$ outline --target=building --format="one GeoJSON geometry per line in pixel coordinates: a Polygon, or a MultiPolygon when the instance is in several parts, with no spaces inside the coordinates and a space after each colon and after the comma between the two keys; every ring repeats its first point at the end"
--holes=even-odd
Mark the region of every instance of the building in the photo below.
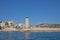
{"type": "Polygon", "coordinates": [[[42,28],[60,28],[60,24],[40,24],[39,26],[42,28]]]}
{"type": "Polygon", "coordinates": [[[49,28],[60,28],[60,24],[48,24],[49,28]]]}
{"type": "Polygon", "coordinates": [[[20,28],[24,28],[24,25],[22,24],[18,24],[18,25],[20,28]]]}
{"type": "Polygon", "coordinates": [[[0,23],[0,27],[3,29],[5,26],[5,22],[1,21],[0,23]]]}
{"type": "Polygon", "coordinates": [[[40,27],[44,28],[48,28],[49,25],[47,24],[40,24],[40,27]]]}
{"type": "Polygon", "coordinates": [[[14,22],[11,20],[12,21],[8,21],[9,26],[14,26],[14,22]]]}
{"type": "Polygon", "coordinates": [[[25,28],[29,28],[30,27],[29,24],[29,18],[27,16],[25,19],[25,28]]]}

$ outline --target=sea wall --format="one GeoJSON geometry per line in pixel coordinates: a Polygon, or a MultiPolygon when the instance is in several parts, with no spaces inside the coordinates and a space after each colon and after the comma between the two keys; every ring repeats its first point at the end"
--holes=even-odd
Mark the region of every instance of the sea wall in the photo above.
{"type": "Polygon", "coordinates": [[[31,28],[31,32],[60,32],[60,28],[31,28]]]}
{"type": "Polygon", "coordinates": [[[5,31],[9,32],[13,31],[11,32],[15,31],[24,32],[60,32],[60,28],[34,28],[22,29],[18,30],[9,28],[10,29],[0,30],[0,31],[7,32],[5,31]]]}

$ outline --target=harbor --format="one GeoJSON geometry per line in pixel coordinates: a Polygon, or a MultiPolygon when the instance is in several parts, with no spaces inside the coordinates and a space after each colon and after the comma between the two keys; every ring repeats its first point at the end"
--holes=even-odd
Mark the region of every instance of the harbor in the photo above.
{"type": "Polygon", "coordinates": [[[0,0],[0,40],[60,40],[60,0],[0,0]]]}
{"type": "Polygon", "coordinates": [[[15,24],[13,21],[5,22],[0,21],[0,31],[7,32],[5,31],[9,32],[12,31],[13,33],[13,31],[26,32],[60,32],[60,24],[40,24],[35,26],[31,26],[29,20],[29,18],[27,16],[25,19],[25,24],[24,25],[22,24],[15,24]]]}

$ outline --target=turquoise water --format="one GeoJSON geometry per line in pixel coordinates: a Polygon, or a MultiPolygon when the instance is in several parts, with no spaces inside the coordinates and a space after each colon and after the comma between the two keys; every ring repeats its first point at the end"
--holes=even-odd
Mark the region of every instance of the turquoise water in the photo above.
{"type": "MultiPolygon", "coordinates": [[[[28,35],[28,40],[60,40],[60,32],[33,32],[28,35]]],[[[0,32],[0,40],[26,40],[26,36],[25,33],[21,32],[0,32]]]]}

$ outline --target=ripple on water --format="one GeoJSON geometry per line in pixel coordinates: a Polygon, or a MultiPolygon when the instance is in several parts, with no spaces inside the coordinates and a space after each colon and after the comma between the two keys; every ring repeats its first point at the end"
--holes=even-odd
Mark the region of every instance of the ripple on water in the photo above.
{"type": "MultiPolygon", "coordinates": [[[[60,32],[33,32],[28,35],[28,40],[60,40],[60,32]]],[[[25,40],[25,36],[27,36],[22,32],[0,32],[0,40],[25,40]]]]}

